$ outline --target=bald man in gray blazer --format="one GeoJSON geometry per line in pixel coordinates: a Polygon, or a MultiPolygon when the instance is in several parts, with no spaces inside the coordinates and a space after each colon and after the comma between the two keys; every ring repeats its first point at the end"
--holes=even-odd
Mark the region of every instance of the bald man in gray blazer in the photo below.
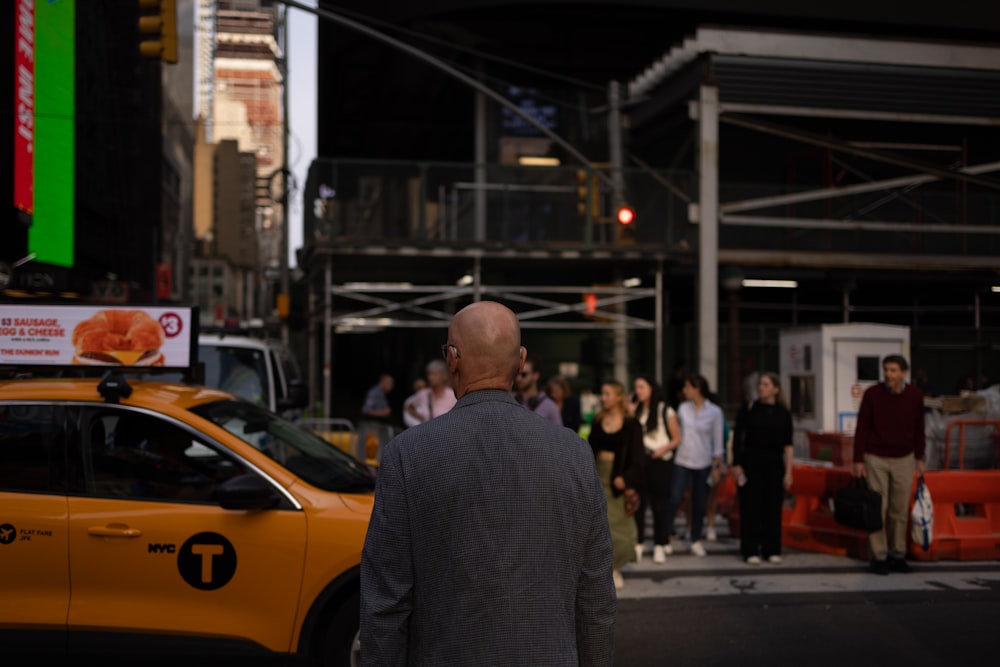
{"type": "Polygon", "coordinates": [[[526,359],[517,318],[509,309],[495,302],[476,302],[454,315],[443,350],[458,403],[449,413],[399,434],[382,452],[373,511],[361,562],[361,664],[382,667],[401,665],[476,665],[611,666],[613,661],[616,596],[612,578],[612,551],[605,500],[590,447],[576,434],[523,409],[510,394],[514,378],[526,359]]]}

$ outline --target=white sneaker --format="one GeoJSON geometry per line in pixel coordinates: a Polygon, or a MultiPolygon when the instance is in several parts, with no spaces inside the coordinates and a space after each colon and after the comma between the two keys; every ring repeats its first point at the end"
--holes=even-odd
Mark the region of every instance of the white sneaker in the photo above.
{"type": "Polygon", "coordinates": [[[706,557],[706,551],[700,540],[691,544],[691,553],[698,557],[706,557]]]}
{"type": "Polygon", "coordinates": [[[759,566],[761,563],[761,557],[754,555],[747,558],[745,562],[749,565],[755,566],[759,566]]]}
{"type": "Polygon", "coordinates": [[[636,562],[638,563],[642,561],[643,554],[644,552],[644,548],[642,544],[635,545],[636,562]]]}
{"type": "Polygon", "coordinates": [[[621,590],[624,586],[624,579],[621,573],[618,569],[613,569],[613,580],[616,590],[621,590]]]}
{"type": "Polygon", "coordinates": [[[665,555],[668,556],[672,555],[673,553],[672,545],[668,543],[663,545],[663,550],[665,555]]]}
{"type": "Polygon", "coordinates": [[[665,563],[666,560],[664,547],[661,545],[655,545],[653,553],[653,562],[659,564],[665,563]]]}
{"type": "Polygon", "coordinates": [[[711,542],[717,541],[717,535],[716,531],[713,527],[709,527],[706,532],[706,539],[711,542]]]}
{"type": "Polygon", "coordinates": [[[774,554],[768,557],[768,562],[772,564],[779,565],[783,562],[782,556],[774,554]]]}

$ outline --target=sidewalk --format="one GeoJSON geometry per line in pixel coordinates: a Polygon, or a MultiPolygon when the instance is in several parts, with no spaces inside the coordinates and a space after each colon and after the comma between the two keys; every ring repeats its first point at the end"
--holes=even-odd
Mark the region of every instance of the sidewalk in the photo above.
{"type": "MultiPolygon", "coordinates": [[[[714,524],[717,534],[717,541],[709,541],[703,537],[702,542],[708,555],[702,558],[690,554],[690,543],[683,538],[686,528],[683,516],[679,517],[675,526],[677,534],[672,541],[673,555],[668,556],[665,564],[654,564],[652,557],[652,539],[647,539],[645,543],[646,552],[641,562],[628,565],[622,570],[624,574],[653,573],[661,572],[666,569],[672,572],[700,572],[739,569],[754,571],[789,567],[804,568],[862,568],[868,564],[856,559],[840,556],[803,551],[783,547],[782,554],[785,563],[778,565],[766,563],[756,566],[745,564],[740,555],[739,539],[730,535],[728,520],[718,514],[714,524]]],[[[647,536],[652,535],[651,521],[647,519],[650,524],[647,528],[647,536]]]]}
{"type": "MultiPolygon", "coordinates": [[[[728,522],[719,515],[714,523],[719,538],[713,542],[702,540],[708,555],[699,558],[690,553],[690,544],[681,537],[672,540],[673,552],[662,565],[652,562],[652,541],[646,541],[647,552],[639,563],[632,563],[621,568],[627,585],[618,593],[620,599],[799,593],[860,593],[911,590],[931,591],[952,590],[982,590],[1000,584],[1000,561],[962,561],[912,562],[913,572],[908,574],[874,575],[867,571],[867,562],[847,557],[783,548],[783,563],[779,565],[767,563],[748,565],[741,559],[738,539],[729,535],[728,522]]],[[[675,527],[682,536],[686,527],[681,517],[675,527]]]]}

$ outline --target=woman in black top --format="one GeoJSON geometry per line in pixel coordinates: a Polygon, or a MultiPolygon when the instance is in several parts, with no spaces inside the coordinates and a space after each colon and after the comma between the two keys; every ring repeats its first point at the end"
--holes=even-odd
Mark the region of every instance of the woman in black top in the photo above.
{"type": "Polygon", "coordinates": [[[606,495],[608,519],[613,548],[613,574],[616,588],[622,588],[624,581],[620,571],[621,567],[635,559],[636,526],[626,506],[627,490],[639,492],[642,481],[643,459],[642,430],[637,420],[629,416],[624,385],[616,381],[610,381],[603,384],[601,390],[601,409],[593,420],[589,441],[594,453],[598,474],[606,495]]]}
{"type": "Polygon", "coordinates": [[[792,418],[783,398],[778,377],[775,373],[762,373],[758,385],[759,398],[751,403],[744,404],[737,416],[735,424],[732,474],[737,481],[740,512],[741,551],[745,562],[754,565],[760,564],[762,558],[774,564],[781,563],[782,511],[784,493],[792,484],[792,418]]]}

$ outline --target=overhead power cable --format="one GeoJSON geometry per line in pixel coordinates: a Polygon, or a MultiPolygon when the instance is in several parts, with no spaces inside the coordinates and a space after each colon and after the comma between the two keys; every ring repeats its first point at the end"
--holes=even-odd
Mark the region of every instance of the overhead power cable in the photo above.
{"type": "MultiPolygon", "coordinates": [[[[296,8],[326,20],[334,22],[362,33],[420,59],[455,78],[493,100],[523,119],[562,148],[581,165],[591,167],[592,161],[568,141],[554,132],[515,103],[479,81],[429,53],[352,19],[328,10],[310,7],[294,0],[277,0],[288,6],[296,8]]],[[[613,186],[610,176],[602,171],[596,171],[597,177],[609,186],[613,186]]]]}
{"type": "Polygon", "coordinates": [[[479,58],[542,76],[599,92],[606,93],[606,87],[598,84],[541,68],[511,59],[491,54],[471,47],[467,47],[448,40],[397,25],[356,12],[338,7],[338,13],[351,17],[359,21],[379,26],[385,30],[389,30],[454,50],[473,55],[479,58]]]}

